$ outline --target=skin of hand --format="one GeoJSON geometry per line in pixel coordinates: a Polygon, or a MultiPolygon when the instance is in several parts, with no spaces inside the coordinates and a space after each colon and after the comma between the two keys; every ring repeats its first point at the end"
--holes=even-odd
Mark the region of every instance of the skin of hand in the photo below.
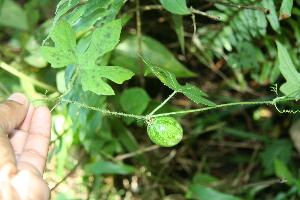
{"type": "Polygon", "coordinates": [[[15,93],[9,97],[6,101],[0,103],[0,200],[46,200],[50,199],[50,191],[48,185],[42,177],[46,162],[50,142],[51,124],[51,115],[49,109],[46,107],[42,106],[35,108],[23,94],[15,93]]]}

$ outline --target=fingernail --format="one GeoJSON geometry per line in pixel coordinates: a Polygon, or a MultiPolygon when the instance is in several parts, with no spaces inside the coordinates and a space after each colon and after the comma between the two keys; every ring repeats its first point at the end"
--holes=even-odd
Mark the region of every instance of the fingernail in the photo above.
{"type": "Polygon", "coordinates": [[[15,93],[11,95],[7,100],[11,100],[23,105],[23,104],[27,103],[28,100],[27,99],[23,94],[17,93],[15,93]]]}

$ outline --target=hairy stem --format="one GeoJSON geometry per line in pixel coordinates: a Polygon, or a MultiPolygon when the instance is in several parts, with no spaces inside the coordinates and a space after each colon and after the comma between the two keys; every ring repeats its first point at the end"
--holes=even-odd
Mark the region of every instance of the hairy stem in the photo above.
{"type": "Polygon", "coordinates": [[[98,111],[103,113],[106,114],[114,115],[119,116],[130,117],[140,119],[146,119],[147,117],[148,116],[139,115],[129,114],[118,112],[107,110],[97,107],[90,106],[83,104],[79,102],[74,101],[61,98],[62,97],[56,97],[58,98],[54,98],[38,99],[33,101],[38,101],[55,102],[64,102],[70,104],[74,104],[80,107],[86,108],[86,109],[98,111]]]}
{"type": "Polygon", "coordinates": [[[166,98],[164,102],[163,102],[151,112],[148,116],[151,116],[152,115],[157,111],[171,99],[177,92],[178,91],[174,91],[167,99],[166,98]]]}
{"type": "Polygon", "coordinates": [[[213,109],[227,107],[236,106],[240,105],[241,106],[252,105],[269,104],[276,105],[276,102],[284,101],[295,100],[290,98],[286,98],[278,99],[277,98],[271,101],[265,101],[247,102],[239,102],[233,103],[221,104],[219,105],[206,107],[198,109],[195,109],[183,111],[172,112],[160,114],[154,115],[152,115],[152,117],[156,117],[172,115],[180,114],[184,114],[196,112],[202,112],[207,110],[211,110],[213,109]]]}

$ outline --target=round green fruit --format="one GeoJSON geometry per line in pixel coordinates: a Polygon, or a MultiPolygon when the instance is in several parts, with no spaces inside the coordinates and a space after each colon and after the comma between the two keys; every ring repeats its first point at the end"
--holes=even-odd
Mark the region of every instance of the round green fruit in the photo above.
{"type": "Polygon", "coordinates": [[[167,147],[171,147],[177,144],[182,140],[183,134],[183,130],[180,124],[175,118],[166,116],[162,116],[164,117],[157,117],[153,119],[152,120],[152,121],[148,123],[147,131],[150,138],[154,143],[160,146],[167,147]]]}

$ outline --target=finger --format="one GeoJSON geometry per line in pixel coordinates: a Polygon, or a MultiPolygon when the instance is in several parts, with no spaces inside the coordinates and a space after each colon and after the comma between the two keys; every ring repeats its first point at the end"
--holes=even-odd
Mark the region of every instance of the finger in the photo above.
{"type": "Polygon", "coordinates": [[[0,169],[4,164],[10,162],[15,164],[15,160],[11,144],[8,138],[7,133],[11,132],[12,130],[21,124],[25,117],[26,116],[29,105],[28,99],[23,95],[18,93],[14,93],[16,94],[11,95],[7,100],[0,104],[0,159],[0,169]]]}
{"type": "Polygon", "coordinates": [[[13,130],[9,135],[10,141],[12,145],[15,156],[15,157],[18,161],[18,158],[22,152],[26,141],[27,139],[28,133],[30,126],[31,120],[35,109],[33,105],[34,104],[30,104],[27,114],[23,122],[18,129],[19,130],[13,130]]]}
{"type": "Polygon", "coordinates": [[[49,200],[50,198],[50,191],[48,186],[46,182],[39,176],[27,170],[22,170],[11,180],[11,184],[12,186],[21,198],[22,199],[43,200],[49,200]]]}
{"type": "Polygon", "coordinates": [[[46,107],[42,106],[35,109],[31,122],[31,125],[29,130],[29,134],[26,141],[23,151],[20,156],[18,160],[18,169],[26,169],[31,171],[35,173],[38,171],[39,175],[42,175],[43,173],[47,158],[48,150],[50,141],[51,125],[51,115],[49,109],[46,107]]]}
{"type": "Polygon", "coordinates": [[[18,128],[19,130],[26,131],[28,132],[30,127],[31,122],[33,115],[33,114],[35,110],[34,105],[31,103],[30,103],[27,114],[24,120],[20,126],[18,128]]]}
{"type": "Polygon", "coordinates": [[[16,167],[15,165],[11,163],[7,163],[1,168],[0,173],[0,199],[3,200],[10,200],[19,199],[17,194],[16,194],[14,190],[11,186],[10,182],[12,178],[16,173],[16,167]]]}

